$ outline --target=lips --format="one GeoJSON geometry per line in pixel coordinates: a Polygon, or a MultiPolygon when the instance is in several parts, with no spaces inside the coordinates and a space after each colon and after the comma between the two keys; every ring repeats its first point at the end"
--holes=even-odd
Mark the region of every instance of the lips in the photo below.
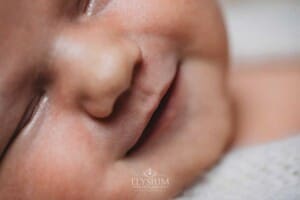
{"type": "Polygon", "coordinates": [[[178,74],[178,70],[169,87],[163,96],[164,97],[160,97],[160,102],[157,106],[155,110],[153,111],[149,121],[144,125],[144,129],[141,135],[132,148],[128,151],[127,155],[129,155],[133,153],[139,149],[145,143],[146,143],[149,138],[154,131],[158,124],[162,124],[167,123],[170,121],[167,122],[166,119],[162,119],[162,115],[163,116],[168,112],[170,108],[167,106],[168,104],[171,100],[173,96],[174,90],[176,83],[178,74]]]}
{"type": "Polygon", "coordinates": [[[118,101],[114,114],[107,124],[103,125],[106,127],[110,126],[109,131],[106,133],[112,136],[114,141],[118,141],[112,144],[117,150],[116,154],[122,156],[127,155],[136,150],[151,134],[150,127],[156,125],[154,121],[158,120],[163,113],[166,112],[165,107],[168,98],[172,96],[172,86],[176,83],[177,65],[177,61],[172,59],[168,60],[164,59],[167,61],[162,64],[152,63],[151,67],[143,66],[140,70],[136,72],[134,81],[130,91],[118,101]]]}

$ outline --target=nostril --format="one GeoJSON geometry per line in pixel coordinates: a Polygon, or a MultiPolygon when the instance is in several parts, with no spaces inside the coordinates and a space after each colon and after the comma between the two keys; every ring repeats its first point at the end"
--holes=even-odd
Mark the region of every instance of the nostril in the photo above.
{"type": "Polygon", "coordinates": [[[87,112],[90,115],[95,118],[106,118],[110,116],[113,111],[113,108],[114,106],[111,101],[109,101],[102,99],[101,103],[99,102],[98,104],[92,101],[89,101],[84,103],[84,107],[87,112]]]}
{"type": "Polygon", "coordinates": [[[64,99],[69,99],[65,102],[81,108],[90,115],[96,118],[106,118],[113,112],[115,103],[123,93],[130,89],[132,82],[136,66],[141,62],[141,52],[139,47],[135,42],[128,39],[118,32],[99,29],[95,29],[96,26],[90,27],[88,26],[84,29],[80,27],[80,31],[64,31],[56,42],[51,61],[53,70],[57,75],[53,83],[56,87],[53,91],[64,99]]]}
{"type": "Polygon", "coordinates": [[[141,61],[140,52],[138,47],[136,47],[128,42],[121,42],[117,45],[113,45],[112,47],[106,48],[106,51],[99,54],[99,58],[95,66],[87,66],[86,70],[92,70],[88,73],[91,75],[84,77],[90,77],[84,80],[82,91],[85,97],[82,102],[83,102],[84,109],[88,112],[88,114],[96,118],[106,118],[110,116],[114,110],[115,105],[120,96],[130,89],[132,84],[136,69],[140,65],[141,61]]]}

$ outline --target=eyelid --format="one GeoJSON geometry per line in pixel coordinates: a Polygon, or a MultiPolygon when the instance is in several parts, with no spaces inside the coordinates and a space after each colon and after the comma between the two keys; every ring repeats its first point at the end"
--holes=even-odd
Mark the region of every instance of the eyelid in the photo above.
{"type": "Polygon", "coordinates": [[[84,2],[84,10],[83,8],[84,12],[83,13],[88,16],[90,16],[94,15],[98,12],[99,12],[104,9],[111,0],[83,0],[84,2]]]}
{"type": "Polygon", "coordinates": [[[38,95],[33,97],[30,101],[25,110],[21,119],[16,127],[14,131],[11,135],[8,142],[7,143],[4,147],[3,151],[1,152],[0,153],[0,163],[4,158],[11,146],[19,135],[22,130],[30,123],[38,111],[43,99],[45,93],[44,91],[40,91],[38,95]]]}
{"type": "Polygon", "coordinates": [[[97,0],[87,0],[87,4],[85,8],[85,13],[87,16],[91,16],[93,13],[95,6],[97,0]]]}

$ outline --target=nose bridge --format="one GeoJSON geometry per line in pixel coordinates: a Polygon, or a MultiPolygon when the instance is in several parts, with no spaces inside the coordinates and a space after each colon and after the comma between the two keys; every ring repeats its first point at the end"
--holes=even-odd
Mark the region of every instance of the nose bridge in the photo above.
{"type": "Polygon", "coordinates": [[[141,58],[140,50],[136,44],[121,34],[108,29],[106,30],[97,28],[97,23],[92,26],[77,26],[64,31],[60,34],[55,42],[52,60],[52,66],[55,72],[56,80],[58,91],[66,96],[74,102],[78,104],[94,117],[101,118],[109,116],[113,109],[114,104],[120,95],[130,87],[134,68],[141,58]]]}

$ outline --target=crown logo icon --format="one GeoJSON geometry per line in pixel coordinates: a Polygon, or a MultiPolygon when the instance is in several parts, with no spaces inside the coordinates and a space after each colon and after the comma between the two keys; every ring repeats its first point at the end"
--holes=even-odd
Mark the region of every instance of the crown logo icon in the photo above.
{"type": "Polygon", "coordinates": [[[157,176],[157,172],[150,168],[148,169],[144,172],[144,175],[147,177],[152,177],[157,176]]]}

